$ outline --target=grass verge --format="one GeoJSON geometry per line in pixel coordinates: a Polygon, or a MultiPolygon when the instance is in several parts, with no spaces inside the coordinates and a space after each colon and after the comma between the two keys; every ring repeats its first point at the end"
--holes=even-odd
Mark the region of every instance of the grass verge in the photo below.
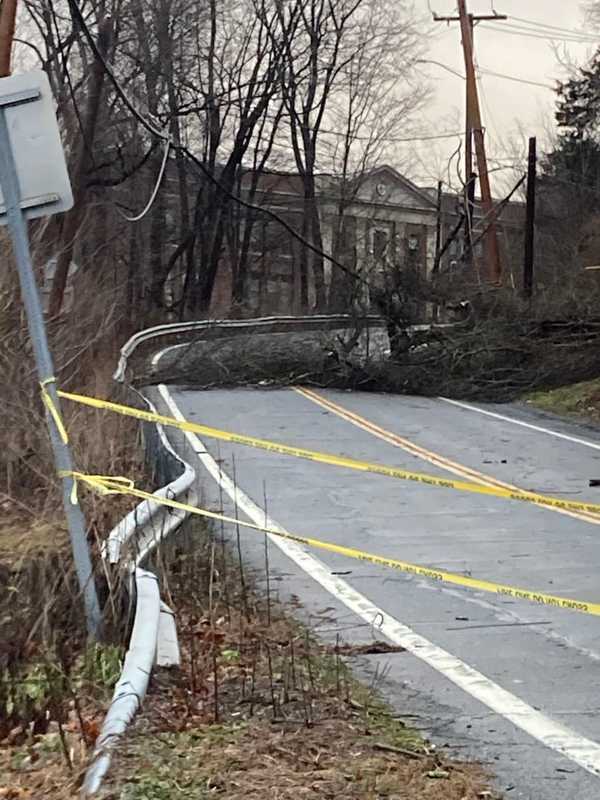
{"type": "Polygon", "coordinates": [[[562,415],[582,418],[596,422],[600,421],[600,379],[595,379],[565,386],[548,391],[542,391],[529,394],[525,398],[526,402],[540,409],[562,415]]]}

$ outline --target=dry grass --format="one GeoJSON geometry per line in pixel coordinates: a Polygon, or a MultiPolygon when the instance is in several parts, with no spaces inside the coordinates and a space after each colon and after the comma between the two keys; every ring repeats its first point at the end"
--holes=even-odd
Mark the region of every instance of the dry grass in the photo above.
{"type": "Polygon", "coordinates": [[[600,379],[595,379],[565,386],[545,392],[536,392],[526,396],[525,401],[543,410],[564,415],[577,417],[596,422],[600,419],[600,379]]]}
{"type": "MultiPolygon", "coordinates": [[[[75,575],[56,474],[25,320],[16,287],[9,280],[10,271],[0,276],[0,371],[2,375],[3,424],[0,428],[0,642],[0,739],[16,729],[32,726],[38,729],[67,719],[70,699],[69,674],[85,650],[86,633],[83,606],[75,575]],[[29,681],[30,671],[38,671],[41,678],[29,681]],[[46,680],[48,671],[53,674],[50,683],[46,680]],[[36,684],[46,687],[40,693],[36,684]]],[[[86,313],[48,327],[60,385],[106,396],[110,390],[114,359],[111,328],[111,309],[102,306],[103,297],[93,298],[78,298],[86,313]]],[[[143,469],[136,422],[72,406],[63,409],[76,464],[81,471],[139,476],[143,469]]],[[[99,542],[133,504],[125,498],[112,498],[108,501],[80,491],[101,602],[105,602],[109,593],[108,576],[99,560],[99,542]]],[[[106,604],[105,634],[108,641],[120,641],[127,618],[124,594],[118,580],[110,585],[111,602],[106,604]]]]}
{"type": "Polygon", "coordinates": [[[374,800],[384,798],[399,800],[472,800],[486,796],[486,783],[482,774],[473,766],[452,764],[433,756],[411,758],[396,752],[379,737],[374,737],[358,712],[345,720],[338,709],[333,718],[325,719],[309,729],[258,722],[199,728],[184,734],[155,733],[147,738],[141,736],[128,748],[127,765],[136,769],[136,778],[126,783],[120,792],[111,796],[127,800],[168,800],[221,796],[233,800],[275,798],[279,800],[295,800],[299,798],[317,798],[374,800]]]}
{"type": "Polygon", "coordinates": [[[43,798],[60,800],[75,796],[92,747],[98,734],[111,689],[119,675],[122,652],[119,648],[92,646],[83,651],[68,671],[58,666],[53,654],[46,660],[40,658],[23,673],[21,684],[22,697],[27,693],[30,703],[39,707],[46,702],[51,713],[50,720],[44,714],[33,725],[16,727],[0,742],[0,797],[12,800],[43,798]]]}

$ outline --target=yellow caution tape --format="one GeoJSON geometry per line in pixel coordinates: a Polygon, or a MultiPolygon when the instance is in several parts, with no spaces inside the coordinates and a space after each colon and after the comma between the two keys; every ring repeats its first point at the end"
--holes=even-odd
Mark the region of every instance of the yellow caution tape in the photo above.
{"type": "Polygon", "coordinates": [[[222,430],[186,420],[181,421],[171,417],[83,395],[59,391],[59,396],[64,399],[96,408],[110,411],[142,420],[195,433],[207,437],[317,462],[419,483],[427,485],[520,501],[555,508],[592,513],[600,513],[600,504],[561,499],[536,493],[433,476],[428,474],[409,471],[385,465],[288,445],[222,430]]]}
{"type": "Polygon", "coordinates": [[[68,444],[69,440],[67,431],[60,414],[47,388],[48,385],[56,382],[56,377],[50,377],[40,383],[42,400],[53,419],[60,437],[64,444],[68,444]]]}
{"type": "Polygon", "coordinates": [[[600,616],[600,604],[576,600],[518,588],[484,580],[477,579],[373,554],[360,550],[309,537],[305,537],[269,527],[242,521],[235,518],[175,500],[157,496],[136,488],[133,482],[126,478],[83,474],[74,471],[71,475],[75,481],[84,483],[102,495],[120,494],[134,497],[212,519],[242,526],[255,531],[276,536],[310,547],[316,548],[358,560],[383,566],[436,581],[532,602],[543,605],[572,610],[590,615],[600,616]]]}

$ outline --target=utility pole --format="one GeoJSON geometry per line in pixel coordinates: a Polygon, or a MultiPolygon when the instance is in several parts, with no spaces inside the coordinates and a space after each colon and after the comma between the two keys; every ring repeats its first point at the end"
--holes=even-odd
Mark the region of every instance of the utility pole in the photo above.
{"type": "MultiPolygon", "coordinates": [[[[464,241],[464,257],[467,264],[471,267],[473,266],[472,239],[472,224],[476,183],[476,175],[473,170],[473,142],[472,119],[472,104],[468,81],[467,86],[465,109],[465,176],[464,199],[465,218],[464,241]]],[[[470,13],[467,18],[471,43],[473,43],[474,35],[474,18],[470,13]]]]}
{"type": "MultiPolygon", "coordinates": [[[[466,186],[465,191],[466,225],[469,226],[471,213],[469,193],[473,193],[472,148],[472,138],[474,142],[480,183],[482,209],[486,219],[493,219],[493,204],[486,157],[484,135],[475,73],[473,53],[473,35],[475,23],[484,20],[505,20],[508,16],[495,13],[491,15],[472,15],[467,12],[466,0],[457,0],[459,16],[443,17],[433,14],[434,21],[456,22],[460,23],[466,75],[466,131],[465,152],[466,156],[465,171],[466,186]]],[[[489,274],[492,283],[499,285],[502,279],[502,270],[495,223],[489,227],[486,237],[486,244],[489,274]]]]}
{"type": "Polygon", "coordinates": [[[436,215],[436,233],[435,248],[434,263],[432,271],[434,274],[439,271],[440,263],[441,241],[442,227],[442,213],[443,191],[443,182],[439,180],[437,188],[436,215]]]}
{"type": "MultiPolygon", "coordinates": [[[[432,276],[436,276],[439,272],[440,267],[441,255],[442,217],[443,195],[443,182],[439,179],[437,187],[436,218],[436,231],[435,248],[434,261],[431,272],[432,276]]],[[[436,301],[433,305],[433,321],[437,323],[439,314],[439,306],[436,301]]]]}
{"type": "Polygon", "coordinates": [[[531,299],[533,291],[534,251],[535,213],[536,185],[536,167],[537,163],[536,142],[536,137],[529,138],[529,148],[527,182],[526,213],[525,236],[524,268],[523,273],[523,288],[525,297],[531,299]]]}
{"type": "Polygon", "coordinates": [[[11,60],[14,36],[15,32],[15,23],[17,11],[17,0],[2,0],[0,12],[0,77],[8,77],[11,73],[11,60]]]}

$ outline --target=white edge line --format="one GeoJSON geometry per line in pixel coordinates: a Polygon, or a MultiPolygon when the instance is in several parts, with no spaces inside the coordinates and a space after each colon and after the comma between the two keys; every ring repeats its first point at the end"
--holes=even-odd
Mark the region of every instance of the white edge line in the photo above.
{"type": "Polygon", "coordinates": [[[542,433],[594,449],[600,450],[600,444],[591,441],[555,431],[551,429],[540,426],[494,412],[463,402],[439,396],[438,399],[446,403],[471,411],[475,412],[497,419],[533,430],[542,433]]]}
{"type": "MultiPolygon", "coordinates": [[[[332,575],[330,569],[319,559],[296,543],[268,534],[269,540],[328,592],[370,625],[376,618],[381,620],[378,629],[388,640],[404,648],[484,705],[547,747],[564,756],[594,775],[600,776],[600,745],[546,716],[455,656],[434,644],[381,609],[342,579],[332,575]]],[[[258,525],[265,525],[284,532],[284,528],[269,516],[234,483],[207,451],[203,443],[194,433],[185,431],[184,434],[200,461],[212,477],[248,518],[258,525]]],[[[184,417],[166,386],[162,384],[157,388],[173,416],[182,421],[184,417]]]]}

